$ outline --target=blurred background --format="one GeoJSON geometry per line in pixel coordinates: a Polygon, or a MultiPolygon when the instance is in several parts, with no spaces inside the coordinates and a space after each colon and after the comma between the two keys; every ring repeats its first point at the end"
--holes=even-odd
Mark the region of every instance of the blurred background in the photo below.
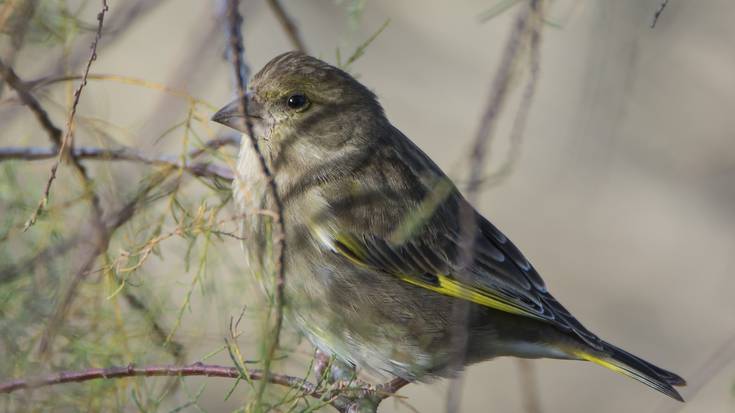
{"type": "MultiPolygon", "coordinates": [[[[640,384],[588,363],[534,359],[528,368],[511,359],[499,359],[468,367],[462,391],[462,411],[529,412],[528,395],[521,390],[521,371],[536,380],[539,412],[735,412],[735,127],[735,2],[724,0],[700,2],[670,1],[653,30],[650,25],[660,0],[581,1],[559,0],[547,3],[537,87],[523,136],[513,138],[510,132],[525,82],[519,77],[490,145],[489,174],[510,161],[510,173],[484,186],[478,208],[520,246],[545,279],[552,293],[590,329],[621,347],[685,377],[690,385],[681,391],[688,403],[678,404],[640,384]]],[[[250,281],[242,277],[244,261],[238,240],[203,227],[235,228],[226,183],[169,170],[164,184],[146,193],[137,213],[114,234],[108,247],[85,273],[61,324],[47,331],[88,252],[92,218],[85,186],[68,163],[62,163],[46,212],[24,233],[23,227],[41,198],[53,160],[0,159],[0,373],[0,380],[92,366],[208,362],[232,365],[225,344],[229,322],[246,308],[238,343],[245,359],[257,358],[259,300],[250,281]],[[45,353],[38,348],[50,335],[54,344],[45,353]]],[[[398,2],[386,0],[283,0],[281,4],[294,21],[309,53],[332,63],[343,60],[390,21],[348,69],[377,94],[392,122],[431,156],[460,186],[467,175],[466,161],[513,19],[523,2],[488,0],[398,2]],[[505,6],[510,8],[489,19],[482,19],[505,6]]],[[[232,67],[225,59],[227,46],[222,2],[194,0],[112,1],[89,83],[82,94],[76,119],[75,144],[79,147],[132,147],[150,156],[170,155],[176,161],[208,140],[232,133],[207,121],[214,111],[235,97],[232,67]]],[[[97,1],[0,0],[1,60],[33,86],[33,91],[59,129],[64,129],[77,79],[58,78],[81,74],[96,27],[97,1]]],[[[233,380],[190,378],[180,380],[152,379],[104,380],[0,396],[0,410],[233,411],[245,405],[252,391],[242,384],[230,395],[233,380]]],[[[166,168],[137,162],[84,161],[107,218],[113,216],[166,168]]],[[[277,54],[294,48],[266,1],[243,0],[245,57],[252,74],[277,54]]],[[[0,147],[50,147],[47,135],[10,87],[0,85],[0,147]]],[[[385,401],[380,411],[444,412],[447,382],[410,385],[400,392],[406,399],[385,401]]],[[[292,356],[276,365],[276,370],[304,376],[313,349],[287,329],[292,356]]],[[[205,155],[219,165],[230,165],[237,149],[230,146],[205,155]]]]}

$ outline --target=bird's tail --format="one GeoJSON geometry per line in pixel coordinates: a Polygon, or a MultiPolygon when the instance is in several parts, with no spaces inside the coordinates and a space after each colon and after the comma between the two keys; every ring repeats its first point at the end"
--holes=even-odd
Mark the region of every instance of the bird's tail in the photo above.
{"type": "Polygon", "coordinates": [[[579,351],[575,353],[578,358],[595,363],[618,373],[632,378],[641,382],[679,401],[684,402],[683,398],[673,386],[681,386],[686,385],[686,381],[681,377],[676,374],[658,367],[613,345],[608,343],[603,343],[604,352],[579,351]]]}

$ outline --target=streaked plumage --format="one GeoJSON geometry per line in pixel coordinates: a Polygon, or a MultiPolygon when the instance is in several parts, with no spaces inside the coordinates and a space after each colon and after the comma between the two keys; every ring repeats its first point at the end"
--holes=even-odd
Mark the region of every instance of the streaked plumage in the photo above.
{"type": "MultiPolygon", "coordinates": [[[[471,207],[437,165],[387,120],[374,94],[348,74],[317,59],[294,51],[274,58],[251,80],[247,109],[252,118],[260,148],[274,174],[284,206],[286,233],[286,299],[289,317],[318,348],[360,368],[412,380],[453,374],[449,365],[452,304],[461,299],[472,302],[468,322],[467,364],[500,356],[541,357],[588,360],[634,378],[674,398],[682,400],[672,385],[683,385],[685,380],[615,347],[592,334],[551,295],[537,272],[511,241],[471,207]],[[460,210],[474,213],[474,247],[471,262],[462,269],[460,244],[465,234],[460,225],[460,210]]],[[[242,146],[234,188],[237,205],[248,215],[242,222],[251,271],[258,277],[272,274],[271,217],[256,212],[272,205],[250,146],[242,146]]],[[[216,114],[215,121],[237,127],[238,105],[235,101],[216,114]]]]}

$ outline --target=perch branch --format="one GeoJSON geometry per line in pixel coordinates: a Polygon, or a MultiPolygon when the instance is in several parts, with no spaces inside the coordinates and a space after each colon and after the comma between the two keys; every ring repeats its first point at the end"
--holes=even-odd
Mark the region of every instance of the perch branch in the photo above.
{"type": "MultiPolygon", "coordinates": [[[[196,363],[189,365],[182,366],[170,365],[158,365],[142,367],[137,367],[131,364],[123,367],[91,368],[79,371],[66,371],[28,379],[15,379],[0,384],[0,393],[11,393],[19,390],[36,388],[67,383],[78,382],[100,379],[107,379],[131,377],[183,376],[200,376],[230,378],[242,378],[240,372],[237,368],[217,365],[207,365],[200,363],[196,363]]],[[[267,377],[261,370],[248,370],[249,380],[267,380],[268,382],[288,387],[301,391],[305,395],[320,399],[324,395],[315,385],[301,378],[271,372],[267,377]]],[[[336,396],[330,403],[340,411],[346,409],[347,402],[336,396]]]]}

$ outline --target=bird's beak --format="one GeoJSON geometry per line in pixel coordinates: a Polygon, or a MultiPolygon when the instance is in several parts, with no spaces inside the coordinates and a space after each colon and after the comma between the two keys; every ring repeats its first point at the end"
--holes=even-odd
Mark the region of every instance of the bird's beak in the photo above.
{"type": "MultiPolygon", "coordinates": [[[[247,132],[242,111],[240,99],[235,99],[215,113],[210,120],[240,131],[245,133],[247,132]]],[[[246,109],[249,118],[257,121],[262,119],[262,106],[254,99],[252,94],[248,92],[245,96],[246,97],[247,105],[246,109]]]]}

